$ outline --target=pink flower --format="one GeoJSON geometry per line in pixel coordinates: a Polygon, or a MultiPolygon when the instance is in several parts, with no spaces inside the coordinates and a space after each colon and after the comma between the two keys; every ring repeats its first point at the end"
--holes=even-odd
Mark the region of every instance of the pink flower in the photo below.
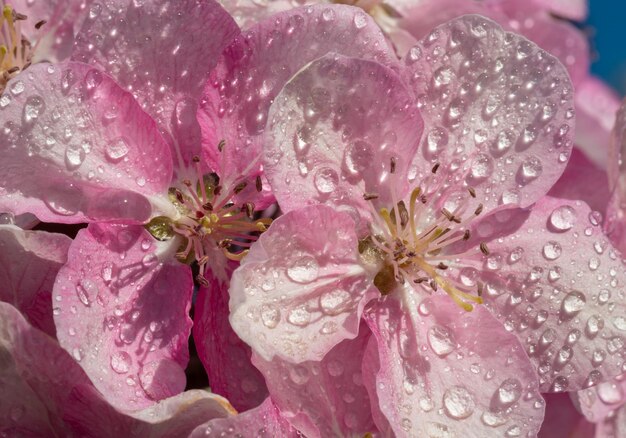
{"type": "Polygon", "coordinates": [[[254,349],[253,361],[267,378],[270,394],[290,423],[310,437],[371,432],[371,416],[381,433],[392,431],[396,436],[537,434],[545,407],[539,391],[573,391],[620,374],[625,352],[622,331],[613,322],[626,314],[620,303],[625,276],[619,255],[603,237],[599,219],[584,203],[543,196],[562,174],[573,147],[573,89],[565,68],[554,58],[519,35],[507,32],[484,17],[466,16],[435,28],[392,69],[367,60],[328,55],[302,70],[286,85],[269,112],[264,168],[281,208],[286,212],[259,239],[231,278],[231,322],[237,334],[254,349]],[[358,407],[342,395],[367,389],[358,407]],[[350,388],[337,391],[330,377],[335,375],[350,388]],[[331,363],[336,353],[343,368],[331,363]]]}

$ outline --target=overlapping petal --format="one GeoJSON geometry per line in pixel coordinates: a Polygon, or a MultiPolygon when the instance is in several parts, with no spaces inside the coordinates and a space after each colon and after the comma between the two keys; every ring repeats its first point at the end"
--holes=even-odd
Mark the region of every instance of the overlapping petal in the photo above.
{"type": "Polygon", "coordinates": [[[267,114],[270,104],[290,78],[308,63],[331,52],[344,55],[376,60],[385,64],[396,64],[396,58],[379,28],[367,14],[360,9],[341,5],[316,5],[295,9],[277,14],[242,33],[224,53],[206,88],[198,116],[203,134],[203,151],[208,162],[213,169],[222,169],[226,175],[238,175],[259,157],[261,150],[260,134],[264,131],[268,118],[267,114]],[[222,153],[218,152],[218,144],[225,139],[225,147],[222,153]],[[222,159],[225,165],[219,166],[222,159]]]}
{"type": "Polygon", "coordinates": [[[53,337],[55,336],[55,328],[52,316],[52,303],[51,298],[54,281],[59,270],[66,261],[71,239],[65,235],[36,231],[26,231],[11,225],[0,225],[0,267],[0,283],[2,287],[0,291],[0,300],[11,304],[22,312],[31,324],[53,337]]]}
{"type": "Polygon", "coordinates": [[[356,337],[363,308],[367,302],[378,295],[365,268],[359,263],[358,244],[354,222],[347,213],[336,212],[332,208],[319,205],[296,210],[278,218],[251,249],[239,268],[232,275],[230,293],[230,320],[234,330],[259,356],[268,361],[275,357],[294,363],[319,360],[341,340],[356,337]]]}
{"type": "Polygon", "coordinates": [[[184,368],[188,360],[187,342],[191,328],[191,321],[188,315],[193,287],[190,268],[181,264],[171,264],[167,257],[159,258],[170,243],[156,243],[142,227],[134,226],[92,224],[85,230],[81,230],[70,248],[67,264],[60,270],[53,291],[54,314],[59,342],[79,363],[105,398],[112,406],[127,410],[135,410],[151,406],[157,401],[181,393],[185,386],[184,368]]]}
{"type": "MultiPolygon", "coordinates": [[[[544,421],[538,435],[538,438],[551,438],[559,436],[566,436],[569,438],[592,438],[595,436],[594,431],[595,427],[580,414],[573,404],[569,394],[565,393],[552,393],[543,395],[546,402],[546,409],[544,421]]],[[[601,436],[596,437],[601,438],[601,436]]]]}
{"type": "Polygon", "coordinates": [[[64,223],[80,223],[90,219],[140,221],[147,220],[152,210],[146,196],[166,191],[172,175],[172,164],[169,150],[154,122],[141,108],[130,93],[123,90],[108,76],[84,64],[69,62],[56,65],[42,63],[33,66],[12,80],[0,99],[0,114],[3,120],[3,128],[0,132],[0,147],[3,157],[0,167],[0,210],[16,213],[33,212],[40,220],[64,223]]]}
{"type": "Polygon", "coordinates": [[[393,160],[397,179],[406,182],[409,166],[408,158],[416,154],[423,126],[421,118],[412,103],[411,93],[392,70],[372,61],[330,55],[314,62],[300,72],[288,83],[272,105],[269,117],[264,164],[266,173],[282,209],[288,211],[307,205],[324,203],[345,208],[349,211],[366,212],[369,217],[369,202],[362,199],[365,193],[375,194],[382,205],[390,205],[394,196],[390,184],[383,184],[389,179],[393,160]]]}
{"type": "MultiPolygon", "coordinates": [[[[214,393],[222,395],[239,411],[245,411],[256,407],[264,401],[267,396],[267,388],[260,372],[252,365],[250,347],[243,342],[233,330],[229,322],[228,293],[229,279],[219,279],[216,275],[211,272],[206,275],[209,287],[201,287],[195,300],[193,334],[198,355],[203,364],[208,376],[211,388],[214,393]]],[[[229,278],[237,265],[233,263],[228,266],[226,271],[229,278]]]]}
{"type": "Polygon", "coordinates": [[[621,409],[626,403],[626,383],[623,375],[615,379],[600,383],[599,385],[579,391],[575,394],[575,399],[580,410],[589,421],[596,423],[600,423],[613,415],[614,411],[621,409]]]}
{"type": "Polygon", "coordinates": [[[342,341],[326,354],[322,360],[308,361],[296,365],[276,357],[268,362],[255,354],[252,360],[266,378],[271,397],[283,416],[297,429],[307,437],[315,438],[333,436],[362,436],[375,431],[368,394],[364,385],[361,367],[366,346],[371,334],[368,328],[363,324],[356,338],[342,341]]]}
{"type": "MultiPolygon", "coordinates": [[[[218,3],[212,0],[199,1],[195,0],[132,2],[121,0],[108,0],[94,5],[78,37],[72,59],[95,65],[110,74],[124,87],[132,91],[147,112],[159,122],[161,128],[174,131],[178,128],[184,131],[194,127],[197,101],[210,71],[215,65],[221,52],[240,31],[234,21],[218,3]]],[[[183,132],[174,139],[187,156],[183,157],[188,162],[192,155],[199,153],[199,145],[185,136],[183,132]]]]}
{"type": "Polygon", "coordinates": [[[596,384],[621,374],[625,355],[624,332],[626,328],[626,310],[623,287],[626,282],[626,272],[620,256],[601,231],[601,218],[582,202],[546,197],[536,203],[531,211],[515,210],[501,211],[487,217],[473,226],[469,247],[479,241],[485,242],[489,252],[489,256],[465,254],[467,268],[460,271],[459,280],[464,284],[483,284],[483,296],[488,306],[510,331],[517,334],[539,372],[543,391],[571,391],[596,384]]]}
{"type": "Polygon", "coordinates": [[[292,428],[286,420],[282,418],[278,409],[270,398],[268,398],[258,407],[228,418],[216,419],[210,421],[196,428],[189,437],[192,438],[232,436],[247,436],[251,434],[256,437],[275,437],[294,438],[302,436],[297,431],[292,428]]]}
{"type": "Polygon", "coordinates": [[[536,3],[548,9],[554,13],[563,17],[575,20],[582,20],[586,18],[588,10],[587,0],[535,0],[536,3]]]}
{"type": "Polygon", "coordinates": [[[368,350],[365,360],[380,363],[374,386],[367,389],[377,393],[380,409],[390,422],[394,436],[463,436],[480,438],[488,436],[534,436],[538,431],[544,415],[544,402],[539,393],[538,380],[520,343],[513,335],[507,333],[501,323],[484,308],[480,307],[471,312],[465,312],[447,297],[436,295],[419,303],[417,309],[407,309],[394,297],[390,297],[374,306],[366,312],[365,318],[375,337],[378,349],[368,350]],[[420,317],[410,318],[411,313],[420,317]]]}
{"type": "Polygon", "coordinates": [[[556,59],[519,35],[506,32],[497,24],[483,17],[473,15],[453,20],[435,29],[405,56],[406,78],[418,93],[418,103],[426,128],[417,162],[424,160],[443,163],[441,172],[447,172],[475,188],[478,198],[488,210],[500,204],[515,203],[523,207],[531,204],[547,192],[563,171],[573,145],[572,136],[574,131],[572,86],[566,71],[556,59]]]}

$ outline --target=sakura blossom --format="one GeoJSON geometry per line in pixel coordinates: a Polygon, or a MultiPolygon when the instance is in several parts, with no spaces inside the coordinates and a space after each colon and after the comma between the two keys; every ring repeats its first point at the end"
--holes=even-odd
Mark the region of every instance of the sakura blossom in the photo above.
{"type": "MultiPolygon", "coordinates": [[[[301,378],[303,364],[325,361],[335,346],[359,337],[363,320],[373,335],[365,351],[362,380],[372,403],[359,406],[373,417],[378,430],[400,436],[537,434],[546,407],[539,392],[563,392],[596,385],[623,372],[624,344],[620,329],[613,323],[624,317],[623,296],[624,269],[620,256],[603,234],[600,216],[581,201],[545,196],[564,171],[574,145],[574,90],[567,71],[555,58],[518,34],[510,33],[485,17],[465,16],[432,29],[396,66],[332,54],[313,62],[293,77],[274,101],[267,120],[264,169],[284,215],[276,220],[252,247],[230,282],[230,320],[236,333],[253,348],[253,361],[271,383],[277,364],[286,362],[293,385],[289,403],[279,401],[286,389],[268,384],[269,392],[293,424],[308,436],[369,432],[366,423],[340,418],[342,408],[327,413],[296,386],[309,381],[301,378]],[[480,384],[468,384],[472,375],[480,384]]],[[[326,398],[334,401],[331,384],[321,386],[326,398]]]]}

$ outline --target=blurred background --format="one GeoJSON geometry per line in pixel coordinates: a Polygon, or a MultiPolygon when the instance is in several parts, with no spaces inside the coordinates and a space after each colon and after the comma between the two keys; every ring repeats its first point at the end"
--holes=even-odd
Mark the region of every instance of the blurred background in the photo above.
{"type": "Polygon", "coordinates": [[[590,33],[592,48],[595,54],[595,59],[591,67],[592,71],[613,86],[622,96],[626,95],[626,0],[589,0],[590,13],[589,18],[583,29],[590,33]]]}

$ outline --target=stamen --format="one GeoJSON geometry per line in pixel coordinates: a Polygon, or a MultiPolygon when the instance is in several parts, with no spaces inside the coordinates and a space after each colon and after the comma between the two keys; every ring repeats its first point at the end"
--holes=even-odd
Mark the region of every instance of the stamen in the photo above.
{"type": "Polygon", "coordinates": [[[476,198],[476,192],[474,188],[473,187],[469,187],[467,188],[469,193],[472,198],[476,198]]]}
{"type": "Polygon", "coordinates": [[[48,22],[45,20],[39,20],[35,25],[35,29],[39,30],[40,29],[48,22]]]}
{"type": "Polygon", "coordinates": [[[479,246],[481,252],[485,255],[489,255],[490,253],[488,248],[486,244],[487,243],[481,242],[479,246]]]}
{"type": "Polygon", "coordinates": [[[379,195],[375,193],[366,193],[364,194],[363,195],[363,199],[367,201],[371,200],[376,199],[380,196],[379,195]]]}
{"type": "Polygon", "coordinates": [[[210,285],[209,281],[203,276],[205,275],[198,274],[196,277],[197,282],[201,285],[205,287],[209,287],[210,285]]]}
{"type": "Polygon", "coordinates": [[[395,173],[396,167],[396,159],[395,157],[391,157],[390,162],[390,173],[393,174],[395,173]]]}
{"type": "Polygon", "coordinates": [[[436,174],[438,170],[440,167],[440,163],[436,163],[432,168],[431,170],[432,174],[436,174]]]}
{"type": "Polygon", "coordinates": [[[259,174],[258,176],[257,174],[255,182],[256,187],[256,191],[258,192],[262,192],[263,187],[262,184],[262,180],[259,174]]]}
{"type": "Polygon", "coordinates": [[[483,205],[481,202],[474,212],[474,215],[477,216],[481,214],[483,210],[483,205]]]}
{"type": "Polygon", "coordinates": [[[217,146],[218,150],[220,153],[222,152],[224,148],[226,143],[225,139],[221,139],[223,140],[220,140],[217,146]]]}

